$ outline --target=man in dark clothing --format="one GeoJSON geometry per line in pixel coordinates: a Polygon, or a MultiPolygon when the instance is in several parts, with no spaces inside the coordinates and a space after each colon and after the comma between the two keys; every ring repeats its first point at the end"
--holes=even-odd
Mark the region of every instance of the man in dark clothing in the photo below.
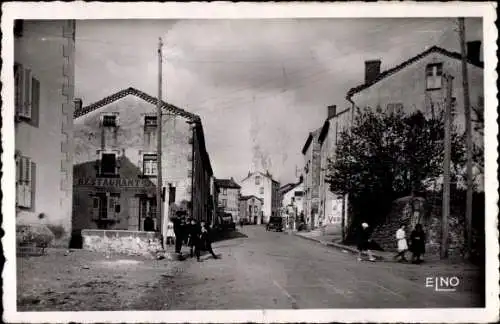
{"type": "Polygon", "coordinates": [[[371,242],[369,230],[369,225],[366,223],[362,223],[360,230],[358,234],[358,240],[357,244],[358,250],[358,261],[362,261],[362,254],[364,253],[368,254],[369,258],[369,261],[375,261],[375,259],[372,254],[369,248],[370,242],[371,242]]]}
{"type": "Polygon", "coordinates": [[[201,232],[201,230],[199,225],[193,218],[188,226],[189,235],[188,244],[190,248],[190,256],[193,257],[194,255],[194,249],[199,245],[198,242],[200,238],[201,232]]]}
{"type": "Polygon", "coordinates": [[[183,220],[179,214],[178,213],[176,218],[172,220],[174,225],[174,233],[176,238],[175,241],[175,253],[176,253],[180,254],[181,252],[182,245],[184,234],[184,229],[183,220]]]}
{"type": "Polygon", "coordinates": [[[149,216],[147,216],[144,221],[143,227],[144,225],[144,231],[154,231],[154,223],[153,219],[149,216]]]}
{"type": "MultiPolygon", "coordinates": [[[[204,222],[202,222],[201,225],[201,233],[199,243],[200,248],[207,251],[212,255],[214,259],[218,259],[219,258],[214,252],[211,245],[212,243],[212,235],[210,227],[204,222]]],[[[200,249],[196,250],[198,261],[200,261],[199,257],[199,253],[200,249]]]]}
{"type": "Polygon", "coordinates": [[[410,249],[412,253],[412,263],[421,263],[422,261],[421,257],[425,252],[425,232],[424,232],[421,224],[416,224],[415,229],[411,232],[410,239],[410,249]]]}

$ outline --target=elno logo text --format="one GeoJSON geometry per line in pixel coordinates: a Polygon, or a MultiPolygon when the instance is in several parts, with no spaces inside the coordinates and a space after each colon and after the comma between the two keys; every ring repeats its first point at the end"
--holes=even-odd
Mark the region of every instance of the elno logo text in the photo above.
{"type": "Polygon", "coordinates": [[[433,288],[437,292],[451,292],[456,291],[457,287],[460,285],[460,279],[456,276],[439,276],[437,277],[426,277],[425,282],[425,287],[428,288],[433,288]]]}

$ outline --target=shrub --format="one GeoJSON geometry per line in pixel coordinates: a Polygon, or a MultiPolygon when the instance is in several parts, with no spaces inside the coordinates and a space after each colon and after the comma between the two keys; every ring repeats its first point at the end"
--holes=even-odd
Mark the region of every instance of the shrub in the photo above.
{"type": "Polygon", "coordinates": [[[49,230],[47,226],[39,224],[33,224],[29,225],[16,225],[16,243],[20,246],[27,246],[46,247],[51,244],[55,237],[53,233],[49,230]]]}

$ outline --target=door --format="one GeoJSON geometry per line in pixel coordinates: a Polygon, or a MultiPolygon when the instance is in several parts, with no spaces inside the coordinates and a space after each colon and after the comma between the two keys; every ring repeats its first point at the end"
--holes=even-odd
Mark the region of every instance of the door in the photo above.
{"type": "Polygon", "coordinates": [[[134,231],[138,231],[140,230],[139,225],[139,198],[137,197],[130,197],[128,201],[129,214],[128,223],[128,230],[134,231]]]}
{"type": "Polygon", "coordinates": [[[154,198],[142,197],[139,200],[139,222],[140,230],[144,232],[144,221],[148,216],[152,218],[154,222],[154,228],[156,232],[157,228],[158,221],[156,220],[157,216],[156,205],[156,199],[154,198]]]}

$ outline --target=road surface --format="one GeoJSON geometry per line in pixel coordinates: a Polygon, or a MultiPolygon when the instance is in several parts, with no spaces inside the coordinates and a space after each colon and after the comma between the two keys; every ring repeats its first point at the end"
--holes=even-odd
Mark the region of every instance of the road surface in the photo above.
{"type": "Polygon", "coordinates": [[[266,232],[262,226],[245,226],[240,232],[240,237],[217,242],[213,245],[216,253],[221,255],[221,259],[216,260],[205,254],[201,263],[192,258],[183,262],[183,270],[175,276],[165,276],[136,307],[140,309],[165,310],[264,309],[356,308],[411,308],[434,307],[482,307],[478,269],[456,265],[429,264],[415,265],[384,261],[378,262],[358,262],[355,255],[286,233],[266,232]],[[425,287],[432,284],[431,278],[437,277],[458,277],[451,282],[456,286],[456,291],[436,291],[435,287],[425,287]]]}

